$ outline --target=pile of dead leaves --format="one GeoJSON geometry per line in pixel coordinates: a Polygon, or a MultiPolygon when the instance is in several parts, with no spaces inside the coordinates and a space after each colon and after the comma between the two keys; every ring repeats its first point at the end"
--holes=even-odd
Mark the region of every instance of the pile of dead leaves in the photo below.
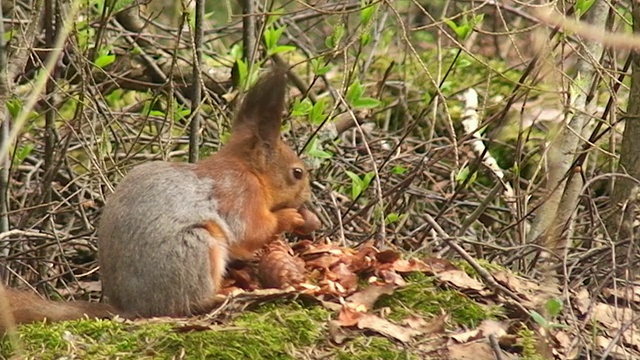
{"type": "Polygon", "coordinates": [[[489,336],[494,336],[512,345],[516,342],[507,336],[507,324],[487,319],[475,330],[445,331],[451,317],[445,313],[429,320],[414,314],[400,323],[394,323],[386,319],[383,313],[373,313],[374,305],[380,296],[392,294],[395,290],[406,285],[404,276],[410,273],[420,272],[434,277],[440,285],[457,289],[466,295],[487,295],[491,293],[484,284],[473,278],[447,260],[432,258],[404,260],[397,251],[389,250],[381,251],[368,244],[355,249],[341,247],[331,242],[315,243],[304,241],[291,245],[277,240],[266,247],[257,264],[235,264],[230,269],[221,294],[234,297],[244,297],[250,292],[250,297],[273,297],[279,293],[264,288],[279,288],[282,295],[293,294],[312,297],[326,307],[337,312],[336,318],[328,324],[331,340],[338,345],[359,333],[376,333],[406,344],[420,342],[420,352],[444,358],[464,358],[465,354],[471,355],[477,360],[495,358],[495,350],[487,340],[489,336]]]}
{"type": "MultiPolygon", "coordinates": [[[[341,344],[360,333],[379,334],[411,347],[423,355],[445,359],[507,359],[520,357],[524,345],[518,331],[527,328],[535,329],[536,352],[550,358],[566,359],[577,358],[586,353],[605,353],[614,358],[640,358],[640,334],[638,327],[638,314],[630,309],[601,302],[594,302],[586,290],[566,290],[565,294],[556,294],[558,298],[564,298],[571,315],[550,319],[544,324],[536,324],[534,311],[544,307],[544,302],[549,299],[549,292],[539,283],[515,275],[505,270],[494,271],[491,275],[494,281],[512,294],[507,296],[502,292],[491,289],[484,283],[475,279],[448,260],[432,258],[403,259],[397,251],[377,249],[369,243],[355,249],[341,247],[331,242],[316,243],[304,241],[291,245],[282,241],[275,241],[265,248],[258,262],[233,264],[220,294],[228,298],[270,299],[293,295],[310,297],[337,314],[328,324],[329,334],[334,343],[341,344]],[[405,276],[417,272],[433,276],[438,286],[454,289],[479,303],[504,306],[505,320],[485,320],[474,329],[455,328],[446,312],[430,318],[414,315],[395,323],[385,318],[385,309],[374,310],[374,305],[380,296],[393,294],[395,290],[406,285],[405,276]]],[[[640,289],[626,290],[622,295],[609,289],[609,297],[640,305],[640,289]]]]}

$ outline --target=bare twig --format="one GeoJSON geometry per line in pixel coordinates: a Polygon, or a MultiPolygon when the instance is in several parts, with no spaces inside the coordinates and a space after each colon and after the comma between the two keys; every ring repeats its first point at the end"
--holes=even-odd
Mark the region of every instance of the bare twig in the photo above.
{"type": "Polygon", "coordinates": [[[205,0],[196,0],[195,23],[194,27],[195,37],[193,42],[194,50],[193,73],[194,83],[192,89],[191,106],[192,114],[189,137],[189,162],[193,163],[197,161],[199,156],[200,126],[202,117],[200,111],[202,90],[201,67],[203,60],[203,36],[205,8],[205,0]]]}

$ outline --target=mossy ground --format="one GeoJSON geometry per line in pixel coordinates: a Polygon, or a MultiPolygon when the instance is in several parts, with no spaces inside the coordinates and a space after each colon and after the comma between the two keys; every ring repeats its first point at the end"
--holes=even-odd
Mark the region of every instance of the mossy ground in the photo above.
{"type": "MultiPolygon", "coordinates": [[[[280,300],[275,302],[262,305],[253,310],[247,310],[227,323],[215,327],[211,330],[183,332],[176,331],[176,322],[141,322],[129,323],[105,320],[83,320],[49,324],[33,324],[20,326],[18,332],[19,350],[15,351],[10,341],[5,338],[0,344],[0,354],[4,359],[16,354],[19,358],[51,359],[67,358],[90,359],[115,358],[122,359],[275,359],[325,358],[346,359],[408,359],[421,357],[414,353],[409,345],[402,345],[383,337],[370,334],[361,334],[339,346],[331,343],[326,325],[336,314],[320,306],[294,300],[280,300]]],[[[376,307],[388,307],[390,320],[400,320],[409,315],[436,316],[443,312],[451,314],[451,327],[476,325],[484,319],[495,317],[499,312],[498,308],[486,307],[455,291],[436,288],[431,278],[421,275],[415,275],[410,278],[410,285],[380,299],[376,307]]]]}

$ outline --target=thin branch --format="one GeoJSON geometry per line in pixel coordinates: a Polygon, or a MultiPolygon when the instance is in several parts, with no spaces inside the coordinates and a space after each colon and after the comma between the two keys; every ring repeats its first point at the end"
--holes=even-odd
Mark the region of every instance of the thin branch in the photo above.
{"type": "Polygon", "coordinates": [[[203,44],[203,30],[204,26],[203,22],[205,13],[205,0],[196,0],[195,23],[194,27],[195,37],[194,41],[193,82],[191,101],[192,117],[190,127],[189,140],[189,162],[193,163],[197,161],[199,156],[200,126],[202,117],[200,111],[202,88],[201,67],[203,59],[203,54],[202,50],[203,44]]]}

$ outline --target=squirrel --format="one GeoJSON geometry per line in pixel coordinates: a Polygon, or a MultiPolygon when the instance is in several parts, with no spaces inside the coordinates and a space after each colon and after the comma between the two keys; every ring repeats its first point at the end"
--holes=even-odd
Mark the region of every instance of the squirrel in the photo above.
{"type": "Polygon", "coordinates": [[[309,175],[302,161],[281,138],[280,130],[285,109],[286,69],[274,69],[260,79],[244,98],[235,117],[228,142],[215,154],[193,164],[154,161],[134,167],[121,181],[112,195],[108,196],[98,227],[98,255],[103,293],[108,303],[74,302],[55,302],[42,299],[36,294],[10,289],[3,291],[16,324],[45,320],[58,321],[87,317],[108,318],[117,315],[127,318],[142,318],[160,316],[174,317],[195,315],[211,311],[218,303],[214,298],[219,289],[229,260],[251,258],[256,251],[284,232],[307,234],[321,226],[318,218],[304,206],[311,197],[309,175]]]}

